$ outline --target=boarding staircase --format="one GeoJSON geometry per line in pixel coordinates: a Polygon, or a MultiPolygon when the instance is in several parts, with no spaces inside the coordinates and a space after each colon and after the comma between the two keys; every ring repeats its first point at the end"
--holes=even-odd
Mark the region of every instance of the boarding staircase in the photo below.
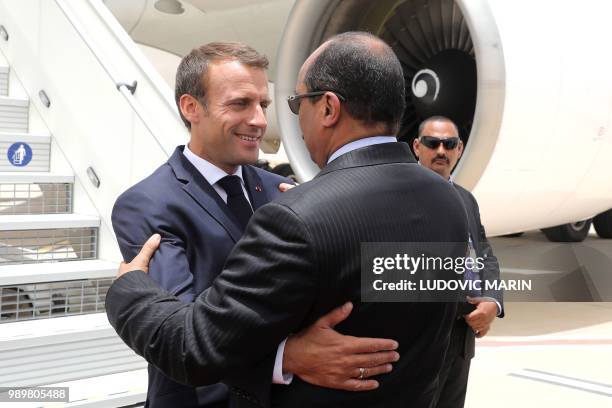
{"type": "MultiPolygon", "coordinates": [[[[136,406],[144,401],[146,390],[146,362],[123,344],[110,325],[104,312],[105,297],[115,275],[120,257],[110,222],[112,205],[118,194],[150,172],[167,158],[185,131],[174,109],[171,93],[160,85],[163,81],[136,48],[125,32],[99,0],[23,2],[0,0],[0,362],[0,387],[61,386],[70,388],[70,401],[64,405],[95,407],[136,406]]],[[[44,406],[41,402],[19,406],[44,406]]]]}
{"type": "Polygon", "coordinates": [[[11,71],[5,60],[0,62],[0,202],[0,362],[0,386],[33,386],[57,384],[74,388],[69,406],[116,406],[133,404],[144,400],[143,377],[144,361],[123,344],[109,324],[104,313],[104,299],[117,269],[117,262],[97,259],[100,216],[73,212],[75,177],[69,171],[51,172],[52,135],[46,132],[30,132],[29,119],[31,112],[29,99],[12,96],[10,90],[19,88],[19,84],[12,84],[11,71]],[[109,374],[122,373],[122,384],[117,384],[109,374]]]}

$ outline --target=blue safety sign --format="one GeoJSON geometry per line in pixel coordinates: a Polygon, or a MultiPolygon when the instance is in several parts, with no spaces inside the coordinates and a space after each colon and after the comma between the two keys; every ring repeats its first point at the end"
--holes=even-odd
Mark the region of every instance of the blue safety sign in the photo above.
{"type": "Polygon", "coordinates": [[[21,142],[17,142],[12,144],[9,148],[7,152],[7,156],[8,160],[13,166],[22,167],[27,166],[30,162],[33,155],[31,147],[27,143],[21,142]]]}

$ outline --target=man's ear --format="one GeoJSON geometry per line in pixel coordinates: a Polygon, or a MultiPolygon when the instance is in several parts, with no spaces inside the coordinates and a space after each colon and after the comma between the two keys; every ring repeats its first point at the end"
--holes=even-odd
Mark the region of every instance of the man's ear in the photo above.
{"type": "Polygon", "coordinates": [[[191,95],[187,94],[182,94],[179,100],[179,105],[182,115],[191,123],[199,123],[199,109],[201,109],[201,106],[197,99],[191,95]]]}
{"type": "Polygon", "coordinates": [[[419,152],[420,143],[418,139],[418,138],[415,138],[413,141],[413,150],[418,160],[419,152]]]}
{"type": "Polygon", "coordinates": [[[327,92],[322,96],[323,100],[323,110],[324,115],[322,123],[324,127],[331,127],[335,126],[340,118],[341,110],[341,102],[336,94],[332,92],[327,92]]]}
{"type": "Polygon", "coordinates": [[[460,159],[462,155],[464,147],[463,143],[460,138],[460,140],[457,147],[458,151],[458,159],[460,159]]]}

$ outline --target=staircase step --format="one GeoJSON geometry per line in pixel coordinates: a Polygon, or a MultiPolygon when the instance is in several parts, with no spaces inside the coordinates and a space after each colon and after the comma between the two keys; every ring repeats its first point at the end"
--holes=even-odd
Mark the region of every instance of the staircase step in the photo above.
{"type": "Polygon", "coordinates": [[[0,216],[0,231],[38,230],[47,229],[76,228],[97,228],[100,224],[100,219],[96,216],[73,214],[36,214],[32,215],[6,215],[0,216]]]}
{"type": "Polygon", "coordinates": [[[8,67],[4,66],[0,66],[0,96],[7,96],[8,94],[9,69],[8,67]]]}
{"type": "Polygon", "coordinates": [[[22,132],[27,133],[28,128],[29,100],[25,99],[8,97],[6,96],[0,96],[0,131],[7,132],[22,132]]]}
{"type": "Polygon", "coordinates": [[[146,368],[146,362],[125,345],[108,322],[105,313],[103,313],[7,323],[1,325],[0,342],[0,386],[32,386],[77,380],[84,378],[146,368]]]}
{"type": "Polygon", "coordinates": [[[29,100],[25,98],[18,98],[6,96],[0,96],[0,106],[21,107],[25,107],[25,108],[29,107],[29,100]]]}
{"type": "Polygon", "coordinates": [[[118,268],[118,263],[114,262],[99,260],[87,260],[83,261],[58,262],[12,265],[6,265],[0,266],[0,286],[32,284],[36,283],[88,279],[114,278],[118,268]]]}
{"type": "Polygon", "coordinates": [[[10,132],[6,131],[2,131],[2,123],[0,118],[0,172],[48,172],[50,160],[51,139],[50,135],[43,135],[29,134],[25,132],[14,131],[10,132]],[[14,144],[23,145],[26,150],[26,160],[21,163],[28,163],[21,165],[9,159],[8,154],[10,147],[17,148],[14,144]]]}
{"type": "Polygon", "coordinates": [[[51,136],[48,134],[36,134],[24,132],[18,132],[0,131],[0,141],[4,141],[13,143],[19,141],[29,143],[44,143],[49,144],[51,141],[51,136]]]}
{"type": "Polygon", "coordinates": [[[63,317],[41,321],[28,321],[2,324],[0,332],[0,352],[17,347],[20,342],[23,347],[30,347],[46,343],[56,343],[64,341],[76,340],[93,337],[92,333],[96,333],[100,331],[107,331],[112,329],[105,314],[103,313],[88,315],[63,317]]]}
{"type": "Polygon", "coordinates": [[[0,184],[26,184],[59,183],[65,183],[74,184],[74,176],[70,174],[61,174],[45,172],[0,172],[0,184]]]}
{"type": "Polygon", "coordinates": [[[69,387],[69,407],[76,407],[97,408],[134,406],[138,404],[144,405],[146,397],[148,378],[148,374],[146,369],[132,371],[76,380],[67,382],[44,385],[50,387],[69,387]]]}

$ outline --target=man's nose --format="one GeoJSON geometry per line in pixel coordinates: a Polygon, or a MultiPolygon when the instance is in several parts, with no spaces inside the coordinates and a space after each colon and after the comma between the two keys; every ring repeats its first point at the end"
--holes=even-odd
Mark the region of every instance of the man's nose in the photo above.
{"type": "Polygon", "coordinates": [[[437,149],[437,154],[441,155],[445,155],[446,154],[446,150],[443,143],[440,143],[437,149]]]}
{"type": "Polygon", "coordinates": [[[255,108],[253,113],[249,121],[249,125],[252,126],[263,129],[267,127],[267,121],[265,112],[263,107],[259,105],[258,104],[255,108]]]}

